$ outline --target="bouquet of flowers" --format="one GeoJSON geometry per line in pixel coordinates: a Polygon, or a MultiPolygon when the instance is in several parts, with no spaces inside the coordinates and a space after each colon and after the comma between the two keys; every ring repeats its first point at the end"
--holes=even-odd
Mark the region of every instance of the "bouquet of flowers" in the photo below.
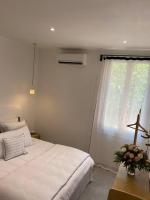
{"type": "Polygon", "coordinates": [[[138,169],[139,171],[144,170],[150,172],[150,160],[148,160],[148,156],[146,151],[143,150],[139,147],[135,145],[131,144],[124,144],[126,145],[122,146],[120,151],[115,152],[115,157],[114,162],[119,163],[123,163],[123,165],[127,168],[128,174],[133,175],[135,174],[135,170],[138,169]]]}

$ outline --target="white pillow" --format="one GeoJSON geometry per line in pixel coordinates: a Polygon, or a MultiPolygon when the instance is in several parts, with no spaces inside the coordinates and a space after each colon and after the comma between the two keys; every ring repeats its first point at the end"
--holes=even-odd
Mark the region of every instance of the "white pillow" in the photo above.
{"type": "Polygon", "coordinates": [[[14,122],[18,122],[18,117],[14,118],[12,118],[0,119],[0,133],[5,132],[5,128],[4,130],[2,126],[1,125],[1,124],[6,123],[14,122]]]}
{"type": "Polygon", "coordinates": [[[26,154],[26,152],[24,144],[24,134],[21,134],[21,135],[9,138],[3,138],[4,155],[4,160],[6,160],[6,161],[13,158],[23,154],[26,154]]]}
{"type": "Polygon", "coordinates": [[[19,129],[11,131],[5,132],[0,134],[0,158],[4,157],[3,156],[3,149],[2,142],[3,138],[10,138],[18,136],[21,134],[24,134],[24,141],[25,147],[33,145],[32,144],[32,140],[30,132],[27,126],[26,126],[24,127],[23,127],[19,129]]]}
{"type": "Polygon", "coordinates": [[[17,133],[20,134],[18,133],[23,133],[24,135],[25,143],[25,147],[33,145],[32,144],[32,138],[28,127],[26,126],[25,126],[21,128],[16,130],[17,133]]]}
{"type": "Polygon", "coordinates": [[[13,117],[15,118],[8,118],[0,119],[0,123],[3,122],[1,123],[8,122],[18,122],[18,117],[13,117]]]}
{"type": "Polygon", "coordinates": [[[2,131],[5,132],[6,131],[10,131],[18,129],[22,127],[26,126],[26,123],[24,119],[23,121],[19,122],[1,122],[0,125],[2,131]]]}

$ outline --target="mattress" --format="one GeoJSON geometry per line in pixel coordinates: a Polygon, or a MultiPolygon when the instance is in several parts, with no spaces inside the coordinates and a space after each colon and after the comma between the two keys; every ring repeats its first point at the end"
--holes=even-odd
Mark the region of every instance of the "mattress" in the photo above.
{"type": "Polygon", "coordinates": [[[89,181],[94,163],[90,155],[84,152],[74,148],[56,144],[49,143],[41,140],[33,139],[33,145],[27,148],[28,154],[17,157],[8,161],[4,161],[3,159],[0,159],[0,200],[73,200],[77,199],[80,193],[82,192],[89,181]]]}

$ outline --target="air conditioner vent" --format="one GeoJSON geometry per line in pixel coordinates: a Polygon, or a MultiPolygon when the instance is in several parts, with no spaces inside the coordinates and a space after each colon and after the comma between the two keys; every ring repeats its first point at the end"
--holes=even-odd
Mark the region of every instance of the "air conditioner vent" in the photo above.
{"type": "Polygon", "coordinates": [[[58,63],[61,64],[68,64],[73,65],[71,64],[76,65],[86,65],[86,58],[87,58],[86,54],[79,54],[65,53],[61,53],[60,55],[59,53],[58,59],[58,63]]]}

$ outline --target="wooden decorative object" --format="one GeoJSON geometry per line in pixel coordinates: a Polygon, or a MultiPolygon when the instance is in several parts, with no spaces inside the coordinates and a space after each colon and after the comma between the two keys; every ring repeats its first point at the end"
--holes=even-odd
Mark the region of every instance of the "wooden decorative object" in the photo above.
{"type": "MultiPolygon", "coordinates": [[[[148,143],[144,144],[148,147],[146,148],[150,147],[150,140],[149,142],[150,136],[150,131],[146,133],[144,134],[146,135],[141,135],[141,137],[148,140],[148,143]]],[[[147,148],[147,150],[148,150],[148,149],[147,148]]]]}
{"type": "Polygon", "coordinates": [[[138,131],[140,131],[144,133],[145,133],[146,136],[142,136],[142,137],[148,139],[145,137],[150,137],[150,134],[149,136],[148,132],[140,123],[141,109],[140,109],[139,113],[138,113],[136,122],[134,124],[130,124],[126,126],[135,130],[134,140],[133,144],[136,145],[137,141],[138,131]]]}

